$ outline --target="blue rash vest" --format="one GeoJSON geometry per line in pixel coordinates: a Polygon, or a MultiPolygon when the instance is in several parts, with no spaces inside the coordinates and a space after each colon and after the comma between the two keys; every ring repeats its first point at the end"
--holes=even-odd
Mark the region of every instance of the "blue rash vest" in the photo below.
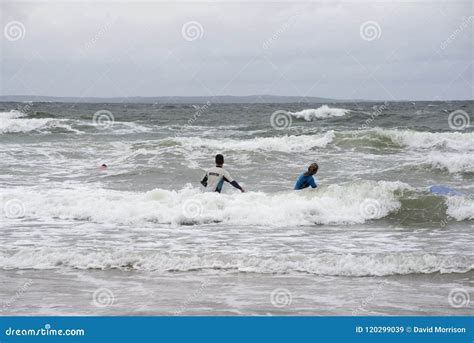
{"type": "Polygon", "coordinates": [[[294,190],[298,190],[306,188],[310,186],[313,188],[316,188],[317,186],[316,182],[313,176],[312,175],[306,176],[303,173],[298,179],[295,185],[294,190]]]}

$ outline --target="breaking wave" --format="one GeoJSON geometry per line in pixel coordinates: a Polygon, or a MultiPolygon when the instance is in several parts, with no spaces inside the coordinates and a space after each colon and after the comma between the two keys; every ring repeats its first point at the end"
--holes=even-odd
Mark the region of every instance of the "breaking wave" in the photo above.
{"type": "Polygon", "coordinates": [[[305,109],[301,111],[295,112],[289,112],[289,114],[296,118],[303,119],[307,121],[311,121],[315,119],[322,119],[334,117],[339,117],[344,116],[351,111],[350,110],[339,108],[331,108],[326,105],[324,105],[316,109],[305,109]]]}
{"type": "Polygon", "coordinates": [[[42,134],[53,133],[67,133],[82,134],[93,129],[93,132],[102,134],[105,132],[120,135],[124,134],[143,133],[152,131],[151,128],[132,122],[122,122],[114,121],[110,127],[104,128],[100,127],[93,122],[91,115],[91,120],[58,119],[47,113],[37,113],[30,115],[14,110],[7,112],[0,112],[0,134],[27,133],[38,133],[42,134]]]}
{"type": "Polygon", "coordinates": [[[275,137],[260,137],[244,140],[238,140],[226,138],[218,139],[210,139],[195,137],[185,137],[173,138],[176,142],[189,149],[196,149],[204,147],[210,149],[215,149],[219,150],[224,147],[228,150],[255,151],[256,150],[285,152],[297,152],[309,150],[313,148],[323,148],[333,141],[335,135],[333,131],[329,131],[324,134],[316,135],[287,136],[275,137]]]}
{"type": "MultiPolygon", "coordinates": [[[[168,145],[170,140],[188,149],[198,149],[202,148],[217,149],[224,147],[228,150],[252,151],[259,150],[284,152],[307,151],[316,148],[325,148],[330,145],[356,147],[391,148],[407,148],[412,150],[450,151],[446,156],[452,157],[451,152],[458,152],[466,153],[474,151],[474,133],[444,132],[437,133],[421,132],[409,130],[379,129],[381,128],[356,131],[336,131],[330,130],[324,133],[314,133],[299,135],[289,135],[273,137],[259,137],[251,139],[239,139],[225,138],[217,139],[194,137],[180,137],[164,139],[158,143],[168,145]]],[[[462,171],[473,167],[470,159],[462,161],[458,159],[449,171],[462,171]]],[[[435,160],[435,154],[431,157],[435,160]]]]}
{"type": "Polygon", "coordinates": [[[361,132],[361,138],[368,134],[370,139],[389,139],[393,144],[404,147],[408,147],[418,149],[448,149],[460,151],[474,151],[474,146],[472,143],[474,140],[474,133],[446,132],[421,132],[410,130],[400,130],[375,128],[374,129],[361,132]]]}
{"type": "Polygon", "coordinates": [[[423,253],[347,254],[330,253],[302,254],[295,253],[276,256],[272,255],[251,255],[235,253],[222,253],[210,252],[193,254],[189,253],[173,253],[150,251],[141,251],[130,248],[123,248],[105,249],[98,251],[74,248],[46,247],[42,248],[21,248],[15,251],[5,252],[0,252],[0,269],[53,269],[62,268],[107,270],[111,269],[168,272],[180,272],[215,269],[235,272],[278,274],[287,274],[302,273],[320,275],[343,276],[377,276],[438,273],[464,273],[474,269],[474,262],[472,258],[464,256],[442,255],[423,253]]]}
{"type": "Polygon", "coordinates": [[[42,118],[24,118],[28,115],[18,111],[13,110],[9,112],[0,112],[0,134],[13,133],[26,133],[36,131],[40,132],[45,130],[49,131],[56,129],[78,133],[79,131],[73,128],[69,125],[65,123],[66,119],[42,118]]]}
{"type": "Polygon", "coordinates": [[[400,182],[370,181],[364,181],[341,185],[332,185],[318,188],[317,192],[310,190],[295,192],[290,191],[274,193],[253,192],[224,194],[204,193],[199,189],[188,186],[178,191],[157,189],[145,193],[85,188],[40,190],[25,188],[8,189],[3,191],[0,200],[0,207],[13,198],[24,203],[26,217],[37,219],[61,219],[121,224],[134,224],[155,223],[177,225],[190,225],[212,223],[221,223],[231,225],[302,226],[319,224],[340,225],[358,224],[387,217],[396,221],[407,220],[426,222],[432,221],[438,223],[448,216],[455,220],[470,220],[474,214],[474,207],[472,199],[446,201],[445,198],[415,191],[408,185],[400,182]],[[412,211],[403,205],[406,199],[419,198],[419,207],[412,211]],[[410,219],[409,213],[424,210],[424,216],[410,219]]]}
{"type": "Polygon", "coordinates": [[[449,153],[431,152],[426,158],[426,162],[431,168],[435,170],[448,171],[449,173],[460,174],[474,174],[474,153],[455,153],[453,152],[449,153]]]}

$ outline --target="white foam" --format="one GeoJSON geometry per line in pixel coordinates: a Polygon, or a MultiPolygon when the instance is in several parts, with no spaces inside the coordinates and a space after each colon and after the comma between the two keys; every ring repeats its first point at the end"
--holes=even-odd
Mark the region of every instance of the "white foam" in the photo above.
{"type": "Polygon", "coordinates": [[[113,128],[114,126],[114,131],[112,133],[117,134],[142,133],[151,132],[153,128],[143,126],[133,122],[115,122],[113,128]]]}
{"type": "Polygon", "coordinates": [[[171,253],[164,251],[154,251],[138,250],[131,247],[118,247],[111,249],[102,249],[98,251],[76,248],[43,247],[45,248],[21,248],[12,252],[0,251],[0,269],[51,269],[64,268],[87,269],[113,269],[167,272],[172,271],[184,271],[208,269],[223,269],[231,271],[280,274],[309,273],[319,275],[362,276],[378,276],[421,273],[462,273],[472,270],[474,266],[472,258],[461,256],[448,256],[418,253],[355,254],[320,253],[305,255],[296,253],[275,255],[250,255],[246,253],[225,253],[221,252],[189,253],[171,253]]]}
{"type": "Polygon", "coordinates": [[[328,105],[324,105],[316,109],[305,109],[301,111],[295,112],[288,112],[296,118],[303,119],[307,121],[311,121],[315,119],[323,119],[327,118],[344,116],[351,111],[350,110],[339,108],[330,108],[328,105]]]}
{"type": "Polygon", "coordinates": [[[448,153],[432,152],[426,158],[426,163],[432,167],[430,168],[441,170],[445,170],[451,173],[474,173],[474,153],[456,153],[452,152],[448,153]]]}
{"type": "Polygon", "coordinates": [[[8,112],[0,112],[0,134],[11,133],[26,133],[30,132],[35,131],[47,130],[55,128],[61,128],[69,131],[78,133],[80,131],[73,129],[69,124],[65,124],[65,120],[61,120],[52,118],[39,118],[41,119],[33,118],[25,118],[27,114],[15,110],[8,112]]]}
{"type": "Polygon", "coordinates": [[[254,151],[257,150],[287,152],[298,152],[312,149],[313,147],[323,148],[333,141],[335,135],[333,131],[329,131],[321,135],[290,136],[272,137],[260,137],[252,139],[242,140],[238,140],[225,138],[219,139],[208,139],[196,137],[179,137],[173,139],[187,149],[192,150],[203,147],[215,150],[220,150],[224,148],[228,150],[254,151]]]}
{"type": "Polygon", "coordinates": [[[474,133],[448,132],[437,133],[427,132],[420,132],[409,130],[389,130],[378,128],[372,130],[382,137],[386,137],[392,140],[392,142],[398,145],[421,149],[434,148],[446,148],[461,151],[470,151],[474,150],[474,133]]]}
{"type": "Polygon", "coordinates": [[[0,121],[0,133],[21,133],[19,132],[25,133],[46,128],[50,128],[56,125],[58,122],[57,120],[45,118],[46,119],[5,119],[0,121]]]}
{"type": "Polygon", "coordinates": [[[87,121],[82,120],[77,122],[81,125],[93,127],[97,129],[102,133],[105,131],[109,134],[119,134],[117,135],[125,134],[140,133],[144,133],[153,131],[152,127],[147,127],[134,122],[130,122],[112,121],[103,125],[94,122],[93,120],[87,121]]]}
{"type": "Polygon", "coordinates": [[[470,220],[474,220],[474,197],[460,196],[451,196],[446,199],[446,203],[448,207],[446,213],[457,221],[470,220]]]}
{"type": "Polygon", "coordinates": [[[13,119],[20,118],[26,116],[26,114],[22,112],[16,110],[12,110],[9,112],[0,112],[0,118],[1,120],[6,119],[13,119]]]}
{"type": "Polygon", "coordinates": [[[344,185],[333,185],[316,190],[292,191],[275,193],[251,192],[241,194],[237,192],[229,194],[204,193],[199,189],[188,186],[178,191],[156,189],[145,193],[117,191],[97,188],[47,189],[33,191],[27,188],[5,189],[0,198],[0,209],[11,199],[16,199],[23,203],[27,217],[47,219],[56,218],[120,224],[137,224],[151,222],[176,225],[220,222],[224,224],[237,225],[257,225],[280,226],[326,224],[348,224],[363,223],[369,220],[381,218],[398,209],[400,204],[393,192],[399,189],[407,189],[408,185],[398,182],[370,182],[366,181],[344,185]]]}

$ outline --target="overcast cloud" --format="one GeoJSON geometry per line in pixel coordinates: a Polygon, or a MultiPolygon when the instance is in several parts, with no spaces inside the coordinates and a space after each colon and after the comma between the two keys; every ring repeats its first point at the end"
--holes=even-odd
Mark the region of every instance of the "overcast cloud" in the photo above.
{"type": "Polygon", "coordinates": [[[100,2],[7,2],[1,4],[1,95],[100,96],[201,96],[262,94],[398,100],[407,99],[473,99],[473,9],[471,1],[349,2],[326,1],[300,2],[100,2]],[[19,39],[11,29],[12,21],[21,23],[19,39]]]}

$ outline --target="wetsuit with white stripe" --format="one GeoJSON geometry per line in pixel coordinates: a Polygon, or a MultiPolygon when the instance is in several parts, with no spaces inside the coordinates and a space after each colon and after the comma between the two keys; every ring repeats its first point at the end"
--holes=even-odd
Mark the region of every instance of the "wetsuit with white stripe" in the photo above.
{"type": "Polygon", "coordinates": [[[231,176],[229,172],[220,166],[216,166],[208,170],[205,175],[201,182],[204,187],[206,187],[206,191],[213,192],[221,192],[224,182],[229,182],[231,185],[240,190],[243,191],[241,187],[231,176]]]}

